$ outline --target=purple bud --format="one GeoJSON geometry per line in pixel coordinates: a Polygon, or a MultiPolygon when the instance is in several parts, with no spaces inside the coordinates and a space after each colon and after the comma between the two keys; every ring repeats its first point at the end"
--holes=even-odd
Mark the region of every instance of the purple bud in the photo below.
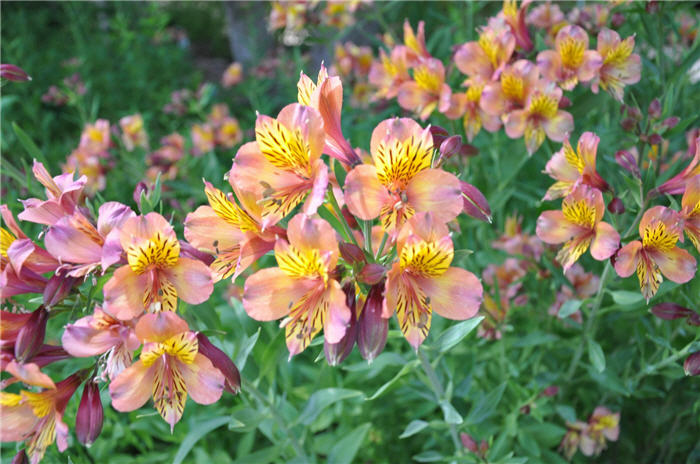
{"type": "Polygon", "coordinates": [[[0,78],[18,82],[26,81],[30,81],[31,77],[22,69],[17,66],[10,64],[0,64],[0,78]]]}
{"type": "Polygon", "coordinates": [[[571,106],[571,100],[565,96],[562,96],[559,101],[558,106],[559,109],[563,109],[567,108],[571,106]]]}
{"type": "Polygon", "coordinates": [[[661,116],[661,106],[660,101],[656,98],[654,99],[653,99],[649,105],[648,110],[648,116],[653,119],[659,119],[661,116]]]}
{"type": "Polygon", "coordinates": [[[693,313],[688,316],[687,323],[694,326],[700,326],[700,314],[699,314],[695,312],[691,312],[693,313]]]}
{"type": "Polygon", "coordinates": [[[685,360],[684,364],[684,368],[686,375],[693,376],[700,375],[700,351],[699,351],[692,354],[685,360]]]}
{"type": "Polygon", "coordinates": [[[608,204],[607,207],[608,211],[612,213],[613,214],[623,214],[625,211],[625,207],[623,203],[618,197],[614,197],[608,204]]]}
{"type": "Polygon", "coordinates": [[[647,13],[652,14],[656,14],[659,10],[659,2],[656,0],[651,0],[646,3],[645,9],[646,8],[647,13]]]}
{"type": "Polygon", "coordinates": [[[656,133],[649,135],[648,139],[648,143],[652,145],[660,145],[663,141],[663,137],[660,135],[656,133]]]}
{"type": "Polygon", "coordinates": [[[48,308],[50,308],[61,301],[69,294],[77,280],[77,278],[67,276],[57,271],[49,280],[43,292],[43,297],[44,305],[48,308]]]}
{"type": "Polygon", "coordinates": [[[633,131],[636,125],[636,121],[632,118],[627,117],[622,120],[620,124],[624,131],[630,132],[633,131]]]}
{"type": "Polygon", "coordinates": [[[241,381],[239,371],[231,359],[221,350],[212,344],[204,334],[198,332],[197,336],[199,353],[200,353],[211,361],[212,365],[222,373],[225,379],[224,390],[236,395],[240,390],[241,381]]]}
{"type": "Polygon", "coordinates": [[[103,407],[100,396],[99,386],[91,379],[86,382],[76,416],[75,431],[79,442],[88,447],[94,442],[101,432],[103,424],[103,407]]]}
{"type": "Polygon", "coordinates": [[[358,325],[357,342],[359,350],[363,358],[371,363],[383,349],[386,343],[388,331],[388,319],[382,318],[384,283],[379,283],[371,287],[359,318],[358,325]]]}
{"type": "Polygon", "coordinates": [[[374,285],[380,282],[384,277],[386,275],[387,269],[383,266],[377,263],[368,263],[362,269],[358,276],[358,280],[363,283],[370,285],[374,285]]]}
{"type": "Polygon", "coordinates": [[[135,203],[141,208],[141,205],[140,205],[142,193],[147,196],[149,192],[148,186],[144,181],[139,181],[134,189],[132,197],[135,203]]]}
{"type": "Polygon", "coordinates": [[[25,325],[20,329],[14,347],[15,357],[19,363],[29,362],[39,351],[43,344],[45,336],[46,326],[48,318],[48,311],[42,306],[35,310],[25,325]]]}
{"type": "Polygon", "coordinates": [[[640,121],[642,118],[642,114],[639,108],[635,107],[628,106],[627,109],[628,116],[636,121],[640,121]]]}
{"type": "Polygon", "coordinates": [[[339,342],[330,344],[327,340],[324,340],[324,353],[327,361],[330,366],[335,366],[339,364],[349,356],[355,344],[357,337],[357,321],[356,308],[355,287],[353,281],[342,287],[346,297],[346,304],[350,310],[350,318],[349,325],[346,329],[345,333],[339,342]]]}
{"type": "Polygon", "coordinates": [[[460,184],[463,195],[463,209],[466,214],[474,218],[491,223],[491,211],[486,199],[479,189],[468,183],[460,181],[460,184]]]}
{"type": "Polygon", "coordinates": [[[671,320],[685,318],[689,316],[695,312],[687,308],[681,306],[677,304],[668,302],[669,303],[664,303],[658,304],[651,308],[651,312],[657,317],[664,320],[671,320]]]}
{"type": "Polygon", "coordinates": [[[194,247],[187,241],[179,240],[180,248],[180,257],[184,257],[187,258],[201,261],[208,266],[212,264],[215,259],[213,256],[208,253],[203,252],[194,247]]]}
{"type": "Polygon", "coordinates": [[[366,261],[365,256],[362,250],[356,245],[350,243],[344,242],[339,243],[339,249],[341,257],[348,263],[351,264],[362,263],[366,261]]]}
{"type": "Polygon", "coordinates": [[[542,395],[545,396],[549,397],[554,396],[559,392],[559,387],[555,385],[552,385],[548,387],[543,391],[542,395]]]}
{"type": "Polygon", "coordinates": [[[479,451],[477,443],[469,434],[463,432],[459,434],[461,442],[465,449],[469,450],[473,453],[477,454],[479,451]]]}
{"type": "Polygon", "coordinates": [[[21,449],[14,457],[12,461],[11,460],[11,464],[29,464],[29,462],[25,449],[21,449]]]}
{"type": "Polygon", "coordinates": [[[449,134],[447,130],[439,126],[430,126],[430,129],[429,129],[433,139],[433,145],[438,147],[442,144],[445,139],[449,137],[449,134]]]}
{"type": "Polygon", "coordinates": [[[460,135],[455,135],[445,139],[440,145],[439,151],[440,153],[440,158],[444,159],[448,159],[458,153],[459,153],[462,143],[462,139],[460,135]]]}
{"type": "Polygon", "coordinates": [[[639,179],[641,176],[640,170],[638,166],[637,160],[633,154],[628,151],[622,150],[616,152],[615,157],[616,162],[624,169],[626,170],[639,179]]]}
{"type": "Polygon", "coordinates": [[[459,151],[460,156],[465,157],[472,157],[478,155],[479,151],[480,150],[476,147],[472,145],[465,143],[463,143],[460,148],[460,153],[459,151]]]}
{"type": "Polygon", "coordinates": [[[617,12],[612,15],[611,22],[611,24],[613,28],[618,28],[623,25],[625,21],[625,17],[621,12],[617,12]]]}
{"type": "Polygon", "coordinates": [[[668,118],[666,118],[662,123],[662,127],[663,125],[666,129],[670,129],[674,127],[680,122],[680,118],[676,116],[672,116],[668,118]]]}

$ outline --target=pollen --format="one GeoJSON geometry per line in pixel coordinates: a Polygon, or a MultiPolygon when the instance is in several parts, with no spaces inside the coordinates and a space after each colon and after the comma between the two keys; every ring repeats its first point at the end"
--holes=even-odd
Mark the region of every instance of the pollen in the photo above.
{"type": "Polygon", "coordinates": [[[529,106],[530,114],[533,116],[539,116],[545,119],[551,119],[556,115],[558,107],[558,103],[556,99],[545,94],[539,94],[532,99],[529,106]]]}
{"type": "Polygon", "coordinates": [[[454,253],[451,247],[448,247],[435,242],[429,242],[422,241],[405,245],[402,249],[400,259],[400,265],[401,269],[406,270],[414,274],[426,277],[436,277],[445,273],[449,267],[452,261],[454,253]]]}
{"type": "Polygon", "coordinates": [[[564,216],[569,222],[587,228],[591,229],[595,226],[596,218],[596,210],[584,200],[571,200],[567,201],[565,198],[562,205],[562,209],[564,216]]]}
{"type": "Polygon", "coordinates": [[[509,72],[504,72],[501,76],[501,89],[506,98],[512,101],[518,102],[522,102],[524,95],[524,83],[521,77],[509,72]]]}
{"type": "Polygon", "coordinates": [[[158,232],[151,239],[136,245],[130,246],[127,251],[127,256],[128,262],[131,268],[135,273],[140,274],[146,271],[152,266],[159,268],[165,268],[175,266],[179,258],[180,246],[176,238],[171,236],[170,237],[158,232]]]}
{"type": "Polygon", "coordinates": [[[650,225],[645,228],[642,242],[644,248],[651,248],[663,252],[668,252],[674,248],[679,238],[677,234],[670,233],[663,222],[659,221],[654,224],[650,225]]]}
{"type": "Polygon", "coordinates": [[[572,37],[565,37],[559,47],[559,53],[564,67],[576,69],[576,68],[580,67],[583,62],[585,49],[584,42],[580,40],[577,40],[572,37]]]}

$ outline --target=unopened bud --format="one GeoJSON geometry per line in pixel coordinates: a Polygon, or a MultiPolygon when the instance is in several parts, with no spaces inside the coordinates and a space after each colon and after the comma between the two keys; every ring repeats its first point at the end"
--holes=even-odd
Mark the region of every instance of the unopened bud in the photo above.
{"type": "Polygon", "coordinates": [[[459,153],[461,157],[472,157],[478,155],[479,151],[479,149],[471,144],[463,143],[460,148],[460,152],[459,153]]]}
{"type": "Polygon", "coordinates": [[[700,351],[699,351],[692,354],[685,360],[684,365],[684,370],[686,375],[693,376],[700,375],[700,351]]]}
{"type": "Polygon", "coordinates": [[[651,0],[646,3],[645,9],[646,8],[647,13],[652,14],[656,14],[659,10],[659,2],[656,0],[651,0]]]}
{"type": "Polygon", "coordinates": [[[625,131],[629,132],[633,131],[636,125],[636,120],[632,118],[628,117],[626,118],[625,118],[620,122],[621,126],[625,131]]]}
{"type": "Polygon", "coordinates": [[[439,146],[440,158],[444,159],[448,159],[455,155],[459,153],[462,143],[462,139],[460,135],[455,135],[445,139],[439,146]]]}
{"type": "Polygon", "coordinates": [[[687,320],[688,324],[695,326],[700,326],[700,314],[699,314],[695,312],[691,312],[693,313],[689,315],[687,320]]]}
{"type": "Polygon", "coordinates": [[[29,464],[29,462],[25,449],[21,449],[14,457],[12,461],[11,460],[11,464],[29,464]]]}
{"type": "Polygon", "coordinates": [[[132,197],[135,203],[141,208],[141,201],[142,195],[147,196],[149,192],[148,186],[144,181],[139,181],[134,189],[132,197]]]}
{"type": "Polygon", "coordinates": [[[625,211],[625,207],[622,201],[618,197],[614,197],[608,204],[607,207],[608,211],[613,214],[623,214],[625,211]]]}
{"type": "Polygon", "coordinates": [[[657,317],[664,320],[673,320],[678,319],[685,318],[695,313],[691,310],[674,303],[667,302],[658,304],[651,308],[651,312],[657,317]]]}
{"type": "Polygon", "coordinates": [[[350,311],[350,321],[345,333],[339,342],[335,343],[330,343],[324,339],[324,354],[329,365],[334,366],[338,365],[349,356],[355,344],[357,337],[357,318],[356,311],[355,284],[351,282],[342,287],[346,298],[346,304],[350,311]]]}
{"type": "Polygon", "coordinates": [[[25,324],[20,330],[17,337],[14,348],[15,354],[15,358],[18,362],[22,363],[30,361],[39,351],[43,344],[46,330],[46,324],[48,320],[48,311],[42,306],[35,310],[25,324]]]}
{"type": "Polygon", "coordinates": [[[479,451],[477,443],[469,434],[463,432],[459,434],[461,442],[465,449],[470,451],[476,455],[479,451]]]}
{"type": "Polygon", "coordinates": [[[429,129],[433,139],[433,147],[440,147],[444,140],[448,138],[449,134],[447,130],[439,126],[430,126],[430,129],[429,129]]]}
{"type": "Polygon", "coordinates": [[[222,373],[225,379],[224,390],[236,395],[240,390],[241,379],[238,369],[228,355],[212,344],[204,334],[198,332],[197,336],[199,353],[200,353],[211,361],[212,365],[222,373]]]}
{"type": "Polygon", "coordinates": [[[652,119],[659,119],[661,116],[661,106],[660,101],[656,98],[654,98],[649,105],[648,110],[648,116],[652,119]]]}
{"type": "Polygon", "coordinates": [[[666,118],[662,123],[662,127],[663,125],[666,129],[670,129],[674,127],[680,122],[680,118],[676,116],[672,116],[668,118],[666,118]]]}
{"type": "Polygon", "coordinates": [[[617,12],[612,15],[611,22],[611,24],[613,28],[618,28],[622,26],[625,21],[625,17],[622,13],[618,12],[617,12]]]}
{"type": "Polygon", "coordinates": [[[651,145],[660,145],[663,141],[663,137],[656,133],[654,133],[648,136],[648,143],[651,145]]]}
{"type": "Polygon", "coordinates": [[[621,150],[615,153],[615,158],[616,162],[624,169],[626,170],[639,179],[641,176],[640,170],[638,165],[637,160],[633,154],[625,150],[621,150]]]}
{"type": "Polygon", "coordinates": [[[358,224],[355,217],[350,212],[346,205],[341,208],[341,212],[343,216],[347,222],[350,227],[350,228],[354,229],[358,227],[358,224]]]}
{"type": "Polygon", "coordinates": [[[468,183],[460,181],[460,184],[463,196],[463,209],[466,214],[474,218],[491,223],[491,211],[486,199],[479,189],[468,183]]]}
{"type": "Polygon", "coordinates": [[[371,287],[358,321],[357,344],[362,357],[371,363],[382,351],[386,343],[388,331],[388,320],[382,317],[383,298],[384,286],[382,282],[371,287]]]}
{"type": "Polygon", "coordinates": [[[358,280],[363,283],[370,285],[374,285],[380,282],[384,277],[386,275],[387,269],[383,266],[377,263],[368,263],[362,269],[358,276],[358,280]]]}
{"type": "Polygon", "coordinates": [[[636,121],[641,121],[642,117],[642,114],[640,109],[636,107],[628,106],[627,108],[627,112],[628,116],[636,121]]]}
{"type": "Polygon", "coordinates": [[[100,396],[99,386],[91,379],[86,382],[76,416],[75,431],[79,442],[88,447],[94,442],[101,432],[103,424],[103,407],[100,396]]]}
{"type": "Polygon", "coordinates": [[[564,96],[562,96],[559,101],[558,106],[559,109],[563,109],[567,108],[571,106],[571,101],[568,97],[564,96]]]}
{"type": "Polygon", "coordinates": [[[366,261],[365,256],[362,250],[357,245],[350,243],[344,242],[339,243],[339,249],[341,257],[348,263],[352,265],[356,263],[361,263],[366,261]]]}
{"type": "Polygon", "coordinates": [[[43,300],[45,307],[50,308],[65,298],[70,292],[77,280],[77,278],[64,275],[58,271],[49,280],[43,292],[43,300]]]}
{"type": "Polygon", "coordinates": [[[0,78],[8,80],[17,82],[30,81],[31,77],[22,69],[17,66],[10,64],[0,64],[0,78]]]}
{"type": "Polygon", "coordinates": [[[544,396],[548,397],[555,396],[559,391],[559,387],[555,385],[552,385],[546,388],[545,388],[542,394],[544,396]]]}

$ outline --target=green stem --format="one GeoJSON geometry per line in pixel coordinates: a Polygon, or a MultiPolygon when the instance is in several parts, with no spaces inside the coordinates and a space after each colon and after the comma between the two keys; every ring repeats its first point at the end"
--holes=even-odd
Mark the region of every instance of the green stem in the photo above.
{"type": "Polygon", "coordinates": [[[641,381],[643,377],[653,374],[661,368],[673,363],[680,358],[685,357],[692,346],[694,345],[695,341],[692,341],[676,353],[668,357],[657,363],[648,365],[637,374],[633,379],[635,386],[641,381]]]}
{"type": "MultiPolygon", "coordinates": [[[[444,401],[448,401],[445,395],[444,389],[435,371],[427,357],[422,350],[418,349],[417,352],[417,356],[425,373],[428,378],[431,388],[440,404],[444,401]]],[[[448,424],[450,433],[455,449],[457,457],[462,455],[463,447],[459,438],[456,428],[454,424],[448,424]]]]}
{"type": "Polygon", "coordinates": [[[339,221],[340,221],[345,233],[350,241],[355,245],[359,247],[359,245],[353,233],[351,228],[343,215],[340,207],[334,195],[333,191],[329,187],[328,192],[328,197],[335,214],[339,221]]]}
{"type": "Polygon", "coordinates": [[[379,259],[381,257],[388,238],[388,234],[385,232],[381,240],[375,259],[379,259]]]}
{"type": "Polygon", "coordinates": [[[289,428],[285,420],[270,401],[266,398],[264,394],[257,389],[254,384],[246,379],[242,379],[242,386],[244,391],[248,392],[269,409],[273,417],[285,434],[290,442],[297,456],[301,458],[305,462],[310,462],[310,460],[296,437],[289,428]]]}

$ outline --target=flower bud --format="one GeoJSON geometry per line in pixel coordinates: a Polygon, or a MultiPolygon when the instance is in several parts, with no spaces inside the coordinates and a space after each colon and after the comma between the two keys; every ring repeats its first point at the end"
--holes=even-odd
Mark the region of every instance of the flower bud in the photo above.
{"type": "Polygon", "coordinates": [[[45,307],[50,308],[65,298],[70,292],[77,280],[77,278],[64,275],[58,272],[49,279],[43,293],[43,300],[45,307]]]}
{"type": "Polygon", "coordinates": [[[462,139],[460,135],[455,135],[445,139],[439,146],[440,158],[445,160],[450,158],[459,152],[462,144],[462,139]]]}
{"type": "Polygon", "coordinates": [[[141,202],[142,195],[147,196],[149,192],[148,186],[144,181],[139,181],[134,189],[132,197],[135,203],[141,208],[140,202],[141,202]]]}
{"type": "Polygon", "coordinates": [[[386,275],[387,269],[383,266],[377,263],[368,263],[362,269],[358,276],[358,280],[363,283],[370,285],[374,285],[379,283],[384,277],[386,275]]]}
{"type": "Polygon", "coordinates": [[[670,129],[674,127],[680,122],[680,118],[676,116],[670,116],[672,117],[667,118],[662,122],[662,126],[666,128],[666,129],[670,129]]]}
{"type": "Polygon", "coordinates": [[[79,442],[88,447],[94,442],[101,432],[103,424],[103,407],[100,396],[99,386],[91,379],[86,382],[76,416],[75,431],[79,442]]]}
{"type": "Polygon", "coordinates": [[[652,14],[654,14],[658,12],[660,7],[659,6],[659,2],[656,0],[651,0],[647,2],[645,6],[647,13],[652,14]]]}
{"type": "Polygon", "coordinates": [[[339,342],[330,344],[327,340],[324,340],[324,354],[329,365],[334,366],[339,364],[349,356],[355,344],[357,337],[357,321],[356,308],[355,287],[353,281],[343,286],[343,290],[346,297],[346,304],[350,310],[350,318],[349,325],[346,329],[345,333],[339,342]]]}
{"type": "Polygon", "coordinates": [[[661,319],[666,320],[671,320],[685,318],[693,314],[693,311],[689,309],[674,303],[667,302],[655,305],[651,310],[652,314],[661,319]]]}
{"type": "Polygon", "coordinates": [[[449,134],[447,130],[439,126],[430,126],[430,129],[429,129],[433,139],[433,146],[440,147],[443,141],[449,137],[449,134]]]}
{"type": "Polygon", "coordinates": [[[483,194],[474,186],[466,182],[460,181],[460,184],[463,195],[463,209],[466,214],[474,218],[491,223],[491,211],[487,201],[483,194]]]}
{"type": "Polygon", "coordinates": [[[625,131],[629,132],[633,131],[636,125],[636,121],[632,118],[626,117],[628,118],[625,118],[620,122],[621,126],[625,131]]]}
{"type": "Polygon", "coordinates": [[[20,329],[14,346],[15,358],[18,362],[22,363],[30,361],[38,352],[42,346],[45,338],[46,324],[48,320],[48,311],[42,306],[35,310],[25,325],[20,329]]]}
{"type": "Polygon", "coordinates": [[[688,316],[687,323],[693,326],[700,326],[700,314],[696,313],[697,312],[693,312],[688,316]]]}
{"type": "Polygon", "coordinates": [[[362,250],[356,245],[351,243],[345,242],[341,242],[339,245],[339,251],[342,258],[348,263],[352,265],[358,263],[362,263],[366,261],[365,256],[362,250]]]}
{"type": "Polygon", "coordinates": [[[555,385],[551,385],[543,390],[542,395],[548,397],[555,396],[559,391],[559,387],[555,385]]]}
{"type": "Polygon", "coordinates": [[[11,460],[11,464],[29,464],[29,462],[25,449],[21,449],[14,457],[12,461],[11,460]]]}
{"type": "Polygon", "coordinates": [[[622,26],[625,21],[625,17],[622,13],[618,12],[617,12],[612,15],[611,22],[611,24],[613,28],[618,28],[622,26]]]}
{"type": "Polygon", "coordinates": [[[383,283],[379,283],[371,287],[358,321],[357,344],[362,357],[371,363],[383,349],[386,343],[388,331],[388,320],[382,317],[383,297],[384,287],[383,283]]]}
{"type": "Polygon", "coordinates": [[[618,197],[614,197],[608,204],[607,207],[608,211],[613,214],[623,214],[625,211],[625,207],[623,203],[618,197]]]}
{"type": "Polygon", "coordinates": [[[479,149],[471,144],[463,143],[460,148],[460,153],[459,151],[460,156],[464,158],[476,156],[479,152],[479,149]]]}
{"type": "Polygon", "coordinates": [[[637,160],[633,154],[628,151],[622,150],[616,152],[615,157],[616,162],[624,169],[626,170],[639,179],[641,176],[640,170],[638,165],[637,160]]]}
{"type": "Polygon", "coordinates": [[[0,64],[0,78],[16,82],[29,81],[33,79],[22,69],[17,66],[10,64],[0,64]]]}
{"type": "Polygon", "coordinates": [[[563,95],[559,101],[558,106],[559,109],[563,109],[567,108],[571,106],[571,101],[568,97],[564,96],[563,95]]]}
{"type": "Polygon", "coordinates": [[[654,133],[648,136],[648,143],[651,145],[660,145],[663,141],[663,137],[656,133],[654,133]]]}
{"type": "Polygon", "coordinates": [[[656,98],[654,99],[653,99],[649,105],[648,110],[648,116],[653,119],[659,119],[661,116],[661,106],[660,101],[656,98]]]}
{"type": "Polygon", "coordinates": [[[346,205],[341,208],[341,212],[343,216],[347,222],[350,227],[350,228],[354,229],[358,227],[358,224],[356,220],[355,216],[352,215],[346,205]]]}
{"type": "Polygon", "coordinates": [[[700,351],[699,351],[692,354],[685,359],[684,366],[684,370],[686,375],[693,376],[700,375],[700,351]]]}
{"type": "Polygon", "coordinates": [[[469,450],[473,453],[477,454],[479,451],[477,443],[469,434],[463,432],[459,434],[461,442],[465,449],[469,450]]]}
{"type": "Polygon", "coordinates": [[[236,395],[240,390],[241,381],[239,371],[231,359],[221,350],[211,343],[209,339],[202,333],[198,333],[197,336],[199,353],[200,353],[211,361],[212,365],[222,373],[225,379],[224,390],[236,395]]]}

